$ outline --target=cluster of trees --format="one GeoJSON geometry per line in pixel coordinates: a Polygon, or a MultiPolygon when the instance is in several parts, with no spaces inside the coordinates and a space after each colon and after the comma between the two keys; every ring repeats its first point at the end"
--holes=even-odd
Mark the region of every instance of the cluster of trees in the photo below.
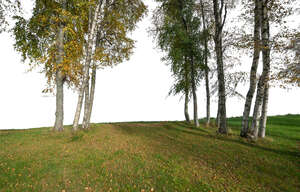
{"type": "Polygon", "coordinates": [[[156,9],[152,20],[153,24],[151,32],[156,40],[158,46],[165,54],[163,61],[170,65],[175,82],[169,94],[183,94],[185,98],[184,113],[187,122],[190,122],[188,111],[189,98],[193,98],[194,114],[194,126],[199,126],[197,115],[197,99],[196,90],[201,80],[204,80],[206,89],[206,124],[210,124],[210,109],[211,89],[212,85],[217,85],[218,101],[218,112],[216,120],[219,134],[228,134],[226,119],[226,97],[233,95],[241,95],[236,90],[237,84],[246,80],[250,83],[248,92],[246,96],[240,136],[254,139],[265,136],[269,90],[270,85],[276,81],[288,82],[299,87],[299,56],[297,32],[289,28],[285,19],[294,13],[295,9],[291,4],[297,2],[293,0],[288,1],[268,0],[242,0],[238,1],[228,0],[155,0],[160,4],[156,9]],[[228,68],[234,68],[235,59],[229,55],[232,50],[251,53],[253,60],[250,69],[250,73],[228,73],[228,68]],[[239,20],[245,24],[237,29],[227,25],[228,15],[239,11],[239,20]],[[283,57],[288,49],[298,50],[293,62],[287,59],[271,60],[271,54],[283,57]],[[258,69],[260,58],[262,58],[262,74],[258,77],[258,69]],[[209,77],[216,73],[218,78],[212,84],[209,77]],[[253,104],[255,99],[251,125],[250,122],[250,110],[253,104]],[[294,39],[292,46],[287,46],[287,40],[294,39]],[[256,91],[256,98],[253,97],[256,91]]]}
{"type": "MultiPolygon", "coordinates": [[[[198,116],[197,89],[203,79],[205,83],[206,97],[206,125],[210,125],[210,105],[212,94],[217,92],[218,104],[218,111],[216,121],[219,133],[225,134],[229,132],[226,121],[226,97],[238,95],[244,97],[235,90],[240,82],[250,81],[249,89],[245,101],[241,132],[242,137],[256,138],[265,136],[269,90],[271,84],[278,81],[300,86],[299,55],[299,32],[288,29],[286,18],[294,13],[295,7],[289,6],[297,0],[212,0],[155,0],[158,4],[153,14],[151,32],[156,41],[158,46],[165,54],[163,60],[170,66],[175,82],[171,89],[169,94],[183,94],[185,99],[184,106],[184,114],[186,121],[190,122],[188,107],[189,101],[193,99],[193,121],[195,126],[199,126],[198,116]],[[236,51],[250,53],[253,59],[249,72],[231,72],[240,61],[240,55],[236,57],[236,51]],[[239,21],[244,22],[244,26],[239,28],[232,28],[227,21],[230,15],[240,10],[239,21]],[[255,101],[251,124],[249,119],[253,98],[255,101]],[[262,58],[262,73],[259,78],[257,69],[262,58]],[[283,57],[288,55],[296,50],[295,58],[283,57]],[[287,47],[287,40],[293,39],[291,45],[287,47]],[[277,56],[283,59],[270,59],[277,56]]],[[[137,22],[141,20],[148,10],[142,0],[35,0],[32,16],[27,20],[20,14],[20,0],[3,0],[0,6],[1,31],[6,28],[7,19],[6,15],[13,16],[16,22],[13,31],[15,39],[15,49],[22,54],[22,58],[33,66],[41,66],[47,78],[48,87],[45,92],[56,90],[56,117],[53,131],[63,131],[63,121],[64,111],[63,107],[64,85],[78,89],[78,101],[73,124],[73,131],[78,130],[81,111],[84,107],[82,129],[89,129],[94,98],[97,69],[118,64],[129,58],[133,51],[134,41],[127,35],[135,29],[137,22]]]]}
{"type": "Polygon", "coordinates": [[[36,0],[32,15],[28,20],[21,16],[14,16],[16,23],[13,29],[13,33],[15,38],[15,49],[22,54],[23,61],[27,61],[34,66],[42,66],[44,72],[47,78],[49,87],[45,92],[52,91],[54,86],[56,89],[56,103],[55,124],[53,130],[58,131],[63,131],[64,103],[64,85],[78,89],[78,101],[73,124],[73,131],[78,130],[79,121],[82,107],[84,109],[84,113],[82,125],[83,130],[89,128],[95,91],[96,75],[97,69],[118,64],[129,58],[134,47],[134,41],[129,37],[129,33],[134,30],[138,21],[142,19],[146,12],[146,7],[141,0],[71,0],[36,0]]]}

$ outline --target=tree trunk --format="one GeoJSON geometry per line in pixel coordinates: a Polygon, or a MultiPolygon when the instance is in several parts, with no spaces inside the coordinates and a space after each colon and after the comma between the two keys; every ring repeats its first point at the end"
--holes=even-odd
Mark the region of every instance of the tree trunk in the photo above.
{"type": "Polygon", "coordinates": [[[82,125],[82,129],[87,129],[87,119],[89,107],[90,97],[89,99],[90,95],[89,90],[90,92],[89,83],[89,76],[88,79],[85,89],[84,94],[84,112],[82,125]]]}
{"type": "MultiPolygon", "coordinates": [[[[194,119],[194,123],[196,127],[199,127],[198,115],[197,104],[196,86],[196,82],[195,73],[196,73],[194,63],[194,57],[191,49],[190,51],[190,56],[189,54],[186,58],[186,61],[188,60],[187,58],[189,58],[190,63],[191,81],[191,85],[193,100],[194,119]]],[[[182,20],[186,34],[187,35],[189,35],[189,26],[188,26],[186,21],[183,15],[182,16],[182,20]]],[[[181,1],[179,1],[181,6],[181,11],[183,11],[183,2],[181,1]]]]}
{"type": "Polygon", "coordinates": [[[202,21],[203,25],[203,29],[205,32],[204,49],[205,68],[205,77],[206,95],[206,126],[208,127],[210,123],[210,93],[209,80],[209,76],[208,57],[208,35],[206,25],[206,21],[205,17],[206,17],[204,10],[204,5],[202,1],[202,0],[199,2],[201,3],[202,21]]]}
{"type": "Polygon", "coordinates": [[[190,85],[189,81],[189,77],[188,62],[186,58],[185,57],[184,71],[185,69],[184,73],[185,77],[185,89],[184,87],[185,95],[184,112],[185,118],[188,123],[190,123],[190,119],[188,111],[189,97],[190,86],[188,85],[190,85]]]}
{"type": "Polygon", "coordinates": [[[263,47],[262,51],[263,55],[263,71],[259,81],[258,88],[257,97],[255,106],[253,116],[252,124],[251,128],[250,137],[254,137],[254,139],[256,139],[258,135],[258,125],[257,127],[258,116],[256,116],[260,113],[257,111],[262,104],[262,103],[264,96],[264,92],[268,93],[268,90],[264,90],[269,87],[267,85],[269,80],[270,66],[270,52],[269,39],[270,35],[269,28],[269,21],[267,5],[268,1],[267,0],[263,0],[262,3],[262,27],[261,32],[263,47]]]}
{"type": "Polygon", "coordinates": [[[248,137],[256,139],[257,137],[258,129],[257,125],[258,125],[259,118],[261,106],[264,90],[264,85],[263,87],[264,81],[264,75],[261,75],[259,79],[259,83],[258,84],[256,98],[253,113],[251,128],[249,130],[248,128],[247,137],[248,137]]]}
{"type": "Polygon", "coordinates": [[[206,90],[206,126],[208,127],[210,124],[210,95],[209,80],[208,73],[208,69],[205,69],[205,74],[206,90]]]}
{"type": "Polygon", "coordinates": [[[63,90],[64,80],[65,78],[61,71],[60,67],[57,66],[63,62],[64,52],[64,38],[63,25],[60,25],[58,33],[57,45],[58,51],[57,62],[56,81],[56,107],[55,120],[55,124],[53,130],[58,131],[63,131],[63,126],[64,112],[63,103],[64,95],[63,90]]]}
{"type": "Polygon", "coordinates": [[[249,116],[251,108],[254,93],[256,89],[257,79],[257,70],[259,61],[260,51],[260,39],[261,19],[261,1],[259,0],[255,0],[255,8],[254,12],[255,16],[254,33],[254,49],[252,65],[250,72],[250,85],[246,98],[243,115],[242,124],[242,128],[240,134],[241,137],[246,137],[247,135],[249,124],[249,116]]]}
{"type": "Polygon", "coordinates": [[[78,128],[79,121],[80,117],[81,109],[82,109],[83,97],[85,90],[86,87],[88,83],[89,70],[93,53],[92,53],[95,42],[97,28],[96,24],[101,5],[102,5],[102,1],[100,0],[97,4],[93,17],[94,18],[90,21],[88,21],[93,23],[90,26],[89,32],[88,39],[87,53],[84,68],[84,74],[82,83],[80,88],[79,91],[78,101],[74,119],[73,124],[73,129],[75,132],[78,128]]]}
{"type": "Polygon", "coordinates": [[[224,75],[223,60],[223,56],[222,37],[222,33],[224,24],[226,19],[227,11],[227,7],[225,4],[225,9],[224,8],[224,0],[221,0],[221,9],[219,5],[219,0],[213,0],[214,7],[215,27],[215,35],[214,39],[215,43],[215,49],[217,57],[217,63],[218,79],[218,83],[219,105],[219,116],[220,120],[219,125],[218,132],[222,134],[226,134],[228,133],[226,116],[226,102],[225,83],[224,75]],[[225,11],[224,15],[222,18],[223,10],[225,11]]]}
{"type": "Polygon", "coordinates": [[[193,100],[194,116],[194,123],[196,127],[199,127],[198,113],[197,104],[196,86],[195,72],[194,65],[194,60],[192,55],[191,58],[191,78],[192,90],[193,100]]]}
{"type": "Polygon", "coordinates": [[[184,113],[186,121],[186,122],[190,123],[190,119],[189,115],[188,110],[189,97],[188,93],[185,93],[185,98],[184,109],[184,113]]]}
{"type": "Polygon", "coordinates": [[[262,33],[263,47],[264,45],[263,52],[263,62],[265,74],[264,93],[262,113],[260,129],[261,130],[259,134],[260,137],[265,137],[265,133],[267,118],[267,110],[269,95],[269,86],[270,66],[270,31],[269,20],[267,4],[269,2],[266,0],[264,0],[262,10],[263,14],[262,29],[262,33]]]}
{"type": "Polygon", "coordinates": [[[89,101],[88,110],[86,116],[85,128],[88,129],[90,128],[90,122],[92,111],[93,104],[95,92],[96,75],[96,66],[93,66],[91,82],[91,87],[89,101]]]}
{"type": "Polygon", "coordinates": [[[262,107],[262,111],[261,115],[259,128],[258,137],[263,138],[265,137],[266,126],[267,120],[267,111],[268,107],[269,93],[269,86],[267,83],[264,91],[264,95],[262,107]]]}
{"type": "Polygon", "coordinates": [[[59,72],[60,71],[56,72],[56,106],[55,121],[54,130],[57,131],[63,131],[63,127],[64,111],[63,103],[64,97],[63,87],[64,81],[63,75],[59,72]]]}
{"type": "Polygon", "coordinates": [[[218,99],[218,104],[217,113],[215,125],[218,127],[220,126],[220,108],[219,103],[220,99],[218,99]]]}

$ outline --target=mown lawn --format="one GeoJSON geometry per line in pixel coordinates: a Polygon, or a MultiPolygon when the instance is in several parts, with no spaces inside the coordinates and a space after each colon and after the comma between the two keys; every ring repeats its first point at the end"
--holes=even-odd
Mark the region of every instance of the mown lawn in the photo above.
{"type": "Polygon", "coordinates": [[[228,123],[232,128],[232,134],[228,136],[217,135],[215,127],[194,129],[191,125],[181,122],[170,122],[93,124],[91,130],[87,132],[83,131],[73,135],[68,125],[64,133],[53,133],[47,128],[24,130],[10,130],[0,131],[0,191],[57,191],[61,192],[80,191],[163,191],[171,192],[198,191],[291,191],[300,192],[300,115],[288,115],[286,116],[270,117],[268,123],[267,138],[254,143],[239,137],[240,118],[231,118],[228,123]]]}

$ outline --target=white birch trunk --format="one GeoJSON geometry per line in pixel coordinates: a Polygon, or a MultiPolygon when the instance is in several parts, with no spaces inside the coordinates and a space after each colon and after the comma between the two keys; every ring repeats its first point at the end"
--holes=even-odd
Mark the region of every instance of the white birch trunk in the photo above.
{"type": "MultiPolygon", "coordinates": [[[[206,95],[206,127],[208,127],[210,123],[210,94],[209,77],[208,73],[209,75],[208,58],[208,37],[206,34],[205,39],[204,49],[205,69],[205,77],[206,95]]],[[[201,10],[202,16],[203,30],[205,31],[207,30],[206,23],[206,14],[204,10],[204,5],[202,1],[202,0],[200,1],[201,5],[201,10]]]]}
{"type": "Polygon", "coordinates": [[[252,126],[251,127],[250,133],[250,137],[256,139],[258,135],[258,127],[257,122],[258,120],[259,110],[262,104],[264,96],[265,90],[265,88],[269,88],[267,86],[269,80],[270,66],[270,50],[269,39],[270,35],[269,28],[269,21],[267,5],[268,1],[267,0],[263,0],[262,3],[262,27],[261,32],[263,47],[262,51],[263,55],[263,71],[259,81],[256,102],[253,114],[252,126]]]}
{"type": "Polygon", "coordinates": [[[226,102],[225,83],[223,61],[223,52],[222,39],[223,27],[226,19],[227,11],[226,5],[224,5],[224,0],[221,0],[221,4],[219,7],[219,0],[213,0],[214,7],[215,27],[215,35],[214,39],[215,43],[215,48],[217,59],[218,82],[219,106],[219,123],[218,132],[222,134],[227,134],[228,132],[226,116],[226,102]],[[224,16],[222,16],[224,9],[225,11],[224,16]]]}
{"type": "Polygon", "coordinates": [[[190,57],[192,57],[191,60],[191,73],[192,89],[193,101],[194,117],[194,123],[196,127],[197,127],[201,126],[199,125],[198,114],[197,99],[196,90],[195,74],[194,63],[193,56],[190,57]]]}
{"type": "Polygon", "coordinates": [[[90,128],[90,122],[92,111],[94,98],[95,92],[96,75],[96,66],[93,66],[91,82],[91,87],[89,101],[88,110],[86,116],[85,128],[88,129],[90,128]]]}
{"type": "Polygon", "coordinates": [[[254,14],[255,12],[254,37],[254,49],[252,65],[250,72],[250,85],[246,98],[243,115],[242,124],[242,128],[240,134],[240,136],[245,137],[247,136],[247,134],[249,126],[249,116],[251,108],[254,93],[256,89],[257,79],[257,70],[259,61],[260,53],[260,39],[261,19],[261,1],[259,0],[255,0],[255,7],[254,14]]]}
{"type": "Polygon", "coordinates": [[[266,128],[267,118],[268,105],[269,95],[269,85],[267,84],[265,88],[263,101],[262,108],[262,113],[261,115],[259,128],[258,137],[263,138],[265,137],[266,128]]]}
{"type": "Polygon", "coordinates": [[[87,85],[89,73],[89,70],[93,53],[92,53],[95,42],[97,27],[97,20],[100,10],[101,4],[102,6],[102,1],[100,0],[99,1],[95,9],[95,10],[92,21],[91,20],[92,24],[90,26],[88,40],[87,52],[85,64],[84,68],[84,72],[83,81],[79,90],[79,93],[77,106],[73,123],[73,129],[75,132],[78,128],[79,120],[82,107],[83,99],[84,92],[87,85]]]}
{"type": "Polygon", "coordinates": [[[89,111],[88,113],[89,108],[90,96],[89,90],[90,92],[89,83],[89,76],[88,79],[87,83],[85,87],[84,94],[84,112],[82,125],[82,129],[87,129],[87,118],[89,111]]]}

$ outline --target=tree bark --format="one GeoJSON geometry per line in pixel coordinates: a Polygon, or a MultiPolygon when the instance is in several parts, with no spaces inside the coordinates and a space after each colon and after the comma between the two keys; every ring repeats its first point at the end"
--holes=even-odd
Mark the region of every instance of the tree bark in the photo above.
{"type": "Polygon", "coordinates": [[[219,5],[219,0],[213,0],[214,7],[215,27],[215,35],[214,39],[215,43],[215,49],[217,57],[217,63],[218,79],[218,83],[219,105],[219,115],[220,120],[218,130],[219,133],[223,134],[227,134],[228,132],[226,116],[226,103],[225,82],[224,76],[223,57],[222,36],[223,27],[225,23],[227,12],[227,8],[226,4],[224,9],[224,1],[225,0],[221,0],[221,8],[219,5]],[[225,10],[224,16],[222,16],[223,12],[223,10],[225,10]]]}
{"type": "Polygon", "coordinates": [[[269,86],[267,83],[264,91],[264,95],[262,107],[262,111],[261,115],[259,128],[258,137],[263,138],[265,137],[265,135],[267,119],[268,102],[269,98],[269,86]]]}
{"type": "Polygon", "coordinates": [[[220,99],[218,99],[218,106],[217,111],[216,122],[215,124],[218,128],[220,125],[220,108],[219,103],[220,99]]]}
{"type": "Polygon", "coordinates": [[[186,121],[186,122],[190,123],[190,119],[189,115],[188,110],[189,97],[188,93],[185,93],[185,98],[184,109],[184,113],[186,121]]]}
{"type": "MultiPolygon", "coordinates": [[[[60,24],[59,31],[58,30],[57,45],[58,52],[57,59],[56,79],[56,107],[55,120],[55,124],[53,130],[56,131],[63,131],[63,125],[64,113],[63,102],[64,96],[63,87],[65,78],[60,68],[62,67],[58,66],[63,62],[64,52],[64,35],[63,28],[64,28],[62,24],[60,24]]],[[[65,3],[63,2],[62,2],[63,4],[65,3]]]]}
{"type": "Polygon", "coordinates": [[[198,112],[197,102],[196,87],[195,73],[194,62],[193,56],[191,56],[191,79],[192,89],[193,101],[194,117],[194,123],[196,127],[199,127],[198,112]]]}
{"type": "Polygon", "coordinates": [[[55,121],[54,130],[57,131],[62,131],[64,130],[63,126],[64,112],[63,102],[64,98],[63,86],[64,82],[64,78],[60,71],[56,72],[56,106],[55,121]]]}
{"type": "Polygon", "coordinates": [[[260,112],[262,101],[264,90],[264,75],[261,75],[258,83],[256,97],[253,113],[251,128],[249,130],[248,128],[247,137],[249,137],[255,139],[257,138],[258,128],[258,124],[260,112]]]}
{"type": "Polygon", "coordinates": [[[189,97],[190,86],[189,79],[188,61],[186,57],[185,58],[184,69],[185,87],[184,89],[185,95],[184,112],[185,118],[188,123],[190,123],[190,119],[188,111],[189,97]]]}
{"type": "Polygon", "coordinates": [[[210,124],[210,89],[209,84],[208,69],[205,69],[205,77],[206,93],[206,126],[208,127],[210,124]]]}
{"type": "Polygon", "coordinates": [[[78,128],[79,120],[82,107],[83,99],[84,92],[87,85],[89,73],[89,70],[93,53],[92,54],[94,43],[95,45],[95,40],[97,28],[96,24],[102,2],[103,1],[99,0],[94,12],[93,19],[89,22],[92,22],[92,24],[88,26],[90,26],[89,32],[88,39],[87,53],[84,68],[84,74],[82,83],[80,88],[79,91],[78,101],[74,119],[73,124],[73,129],[75,132],[78,128]]]}
{"type": "Polygon", "coordinates": [[[268,1],[267,0],[263,0],[262,3],[262,27],[261,32],[263,47],[262,51],[263,55],[263,71],[259,81],[256,102],[253,114],[252,127],[251,125],[250,137],[256,139],[258,135],[258,124],[257,126],[258,116],[259,112],[257,111],[262,104],[262,103],[264,96],[265,91],[269,91],[264,89],[268,88],[267,84],[269,80],[270,66],[270,50],[269,39],[270,35],[269,26],[269,21],[267,5],[268,1]]]}
{"type": "Polygon", "coordinates": [[[204,47],[205,51],[204,49],[205,68],[205,77],[206,95],[206,126],[208,127],[210,123],[210,94],[209,79],[209,75],[208,58],[208,36],[206,24],[206,16],[204,10],[204,5],[202,0],[200,1],[201,5],[202,19],[203,26],[203,30],[205,31],[204,47]]]}
{"type": "Polygon", "coordinates": [[[85,119],[85,129],[89,129],[90,127],[90,122],[92,111],[94,98],[95,92],[96,75],[96,66],[93,66],[91,82],[91,87],[90,94],[88,107],[85,119]]]}
{"type": "Polygon", "coordinates": [[[254,30],[254,49],[252,65],[250,72],[250,85],[246,98],[244,109],[242,122],[242,126],[240,134],[241,137],[246,137],[247,135],[249,124],[249,116],[251,108],[254,93],[256,89],[257,79],[257,70],[259,61],[260,53],[260,39],[261,19],[261,1],[259,0],[255,0],[255,6],[254,15],[255,19],[254,30]]]}
{"type": "Polygon", "coordinates": [[[87,119],[88,115],[90,98],[90,95],[89,90],[90,92],[89,83],[89,76],[88,78],[87,85],[85,86],[84,95],[84,112],[82,125],[82,129],[87,129],[87,119]]]}

